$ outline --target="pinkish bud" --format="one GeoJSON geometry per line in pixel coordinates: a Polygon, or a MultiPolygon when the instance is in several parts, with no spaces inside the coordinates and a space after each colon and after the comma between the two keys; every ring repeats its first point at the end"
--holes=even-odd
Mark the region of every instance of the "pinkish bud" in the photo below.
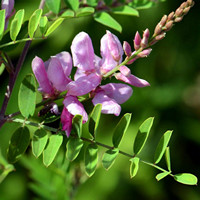
{"type": "Polygon", "coordinates": [[[130,44],[128,42],[124,41],[123,45],[123,49],[125,53],[126,56],[130,57],[131,53],[132,53],[130,44]]]}
{"type": "Polygon", "coordinates": [[[191,7],[186,7],[183,11],[184,14],[187,14],[189,11],[191,7]]]}
{"type": "Polygon", "coordinates": [[[163,28],[159,22],[155,28],[154,32],[154,36],[158,35],[162,32],[162,28],[163,28]]]}
{"type": "Polygon", "coordinates": [[[159,23],[160,23],[161,26],[164,26],[166,23],[168,17],[166,16],[168,15],[164,15],[159,23]]]}
{"type": "Polygon", "coordinates": [[[141,46],[142,48],[146,48],[148,45],[148,41],[150,34],[149,29],[146,29],[143,34],[143,37],[141,42],[141,46]]]}
{"type": "Polygon", "coordinates": [[[185,9],[183,8],[187,7],[187,2],[183,2],[180,6],[180,8],[185,9]]]}
{"type": "Polygon", "coordinates": [[[139,32],[137,31],[135,35],[134,42],[134,46],[135,50],[138,50],[140,48],[141,38],[139,32]]]}
{"type": "Polygon", "coordinates": [[[174,12],[171,12],[168,16],[168,21],[169,21],[174,19],[174,12]]]}
{"type": "Polygon", "coordinates": [[[131,72],[129,68],[125,66],[121,66],[120,69],[119,69],[122,74],[127,77],[131,75],[131,72]]]}
{"type": "Polygon", "coordinates": [[[151,53],[152,49],[150,48],[144,50],[138,54],[138,57],[142,58],[146,57],[151,53]]]}
{"type": "Polygon", "coordinates": [[[155,41],[156,39],[157,41],[161,40],[165,37],[166,33],[164,31],[163,33],[155,37],[155,41]]]}
{"type": "Polygon", "coordinates": [[[120,51],[118,47],[118,45],[116,41],[111,32],[107,31],[106,31],[108,39],[108,47],[112,56],[114,59],[114,60],[118,62],[121,58],[120,51]]]}
{"type": "Polygon", "coordinates": [[[173,26],[173,21],[171,20],[172,21],[168,21],[165,26],[165,31],[169,31],[173,26]]]}
{"type": "Polygon", "coordinates": [[[179,17],[175,18],[174,22],[178,22],[182,21],[183,17],[179,17]]]}
{"type": "Polygon", "coordinates": [[[179,7],[176,11],[175,14],[175,16],[179,17],[183,15],[183,9],[179,7]]]}
{"type": "Polygon", "coordinates": [[[187,3],[190,7],[193,3],[193,1],[191,0],[187,0],[187,3]]]}

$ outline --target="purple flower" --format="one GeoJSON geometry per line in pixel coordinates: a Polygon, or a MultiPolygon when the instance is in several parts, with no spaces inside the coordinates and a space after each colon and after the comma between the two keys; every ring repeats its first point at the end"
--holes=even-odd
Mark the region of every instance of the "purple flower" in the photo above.
{"type": "Polygon", "coordinates": [[[67,137],[69,137],[72,127],[72,120],[74,116],[78,114],[83,116],[83,123],[84,123],[88,120],[88,116],[85,110],[84,109],[83,105],[78,101],[77,97],[71,96],[66,96],[63,102],[64,106],[61,116],[61,121],[63,129],[66,133],[67,137]]]}
{"type": "Polygon", "coordinates": [[[54,96],[58,94],[63,91],[65,91],[67,86],[71,80],[71,79],[67,77],[70,75],[72,67],[72,60],[70,54],[67,52],[62,52],[52,57],[47,61],[45,62],[44,63],[42,59],[36,56],[33,60],[32,63],[32,69],[39,84],[39,89],[37,89],[43,93],[45,97],[49,97],[54,96]]]}
{"type": "Polygon", "coordinates": [[[5,30],[7,27],[9,18],[15,13],[13,12],[12,11],[14,7],[14,2],[15,4],[14,0],[2,0],[1,3],[1,9],[5,9],[5,30]]]}

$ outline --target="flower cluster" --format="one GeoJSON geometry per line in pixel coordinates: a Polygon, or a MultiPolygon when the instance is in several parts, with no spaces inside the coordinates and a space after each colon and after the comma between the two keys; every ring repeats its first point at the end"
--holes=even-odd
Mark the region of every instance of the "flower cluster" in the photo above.
{"type": "MultiPolygon", "coordinates": [[[[72,56],[67,52],[63,52],[51,57],[48,61],[44,62],[41,58],[35,57],[32,62],[32,69],[39,84],[39,91],[42,92],[44,98],[56,98],[61,92],[65,91],[67,92],[63,102],[64,106],[61,117],[62,126],[69,138],[72,126],[72,118],[78,114],[83,116],[83,124],[88,120],[88,116],[83,106],[77,97],[88,94],[92,98],[92,102],[94,105],[98,104],[102,104],[102,113],[109,114],[113,114],[117,116],[120,114],[121,110],[120,104],[122,104],[130,98],[133,91],[130,86],[122,83],[109,83],[105,85],[101,85],[102,79],[106,77],[106,74],[119,67],[119,72],[111,74],[115,76],[115,78],[136,87],[142,87],[149,86],[148,82],[131,74],[131,70],[122,63],[123,55],[124,51],[127,56],[125,60],[133,55],[130,45],[126,42],[124,46],[124,50],[117,36],[108,31],[101,39],[101,50],[100,48],[101,57],[95,55],[91,39],[87,33],[81,32],[73,39],[71,47],[72,56]],[[72,65],[77,68],[73,81],[70,77],[72,65]]],[[[140,48],[140,52],[135,59],[132,60],[126,63],[128,64],[132,63],[136,58],[148,56],[151,51],[151,49],[142,50],[147,47],[149,35],[148,29],[144,32],[142,40],[137,32],[136,34],[134,44],[136,52],[140,48]]]]}

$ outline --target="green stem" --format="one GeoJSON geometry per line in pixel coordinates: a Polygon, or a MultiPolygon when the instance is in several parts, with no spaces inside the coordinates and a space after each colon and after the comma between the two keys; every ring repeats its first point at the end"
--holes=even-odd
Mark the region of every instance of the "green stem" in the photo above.
{"type": "Polygon", "coordinates": [[[43,38],[24,38],[24,39],[13,41],[10,42],[2,45],[0,45],[0,49],[1,48],[12,45],[19,43],[29,41],[36,40],[45,39],[43,38]]]}

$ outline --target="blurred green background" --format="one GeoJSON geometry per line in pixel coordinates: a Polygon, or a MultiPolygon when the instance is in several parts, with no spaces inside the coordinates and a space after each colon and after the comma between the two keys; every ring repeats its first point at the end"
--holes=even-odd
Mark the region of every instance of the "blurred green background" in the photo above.
{"type": "MultiPolygon", "coordinates": [[[[200,49],[199,0],[195,5],[182,21],[174,26],[171,31],[167,33],[166,38],[153,46],[153,50],[151,54],[148,58],[140,59],[131,65],[131,69],[133,74],[150,82],[151,87],[143,88],[133,88],[134,92],[132,97],[128,101],[122,105],[122,111],[121,116],[127,112],[133,113],[131,124],[125,136],[121,145],[121,149],[128,152],[132,152],[132,139],[139,125],[148,117],[154,116],[155,120],[148,143],[141,156],[147,160],[152,161],[156,145],[163,133],[167,130],[174,130],[170,145],[171,149],[172,169],[172,173],[190,172],[200,178],[200,67],[200,49]]],[[[117,159],[113,167],[108,171],[104,170],[100,164],[95,174],[89,179],[83,178],[83,184],[78,188],[74,199],[81,200],[83,199],[92,200],[136,199],[161,200],[175,199],[180,200],[200,200],[200,190],[199,186],[188,186],[177,183],[171,177],[167,177],[158,183],[155,178],[158,171],[141,163],[139,171],[136,177],[131,180],[129,176],[129,159],[121,155],[117,159]]],[[[68,187],[72,177],[69,175],[65,181],[56,170],[57,163],[47,169],[42,165],[40,159],[37,160],[29,155],[29,159],[26,157],[20,162],[16,164],[16,171],[10,174],[0,186],[0,200],[47,199],[63,199],[58,197],[68,187]],[[44,193],[50,191],[50,197],[39,197],[34,189],[33,182],[37,183],[34,177],[41,175],[41,179],[49,181],[43,188],[44,193]]],[[[99,55],[100,49],[100,40],[108,28],[95,22],[91,17],[82,17],[82,18],[66,20],[59,29],[52,34],[47,40],[33,42],[24,65],[20,73],[7,109],[7,114],[18,111],[17,99],[17,95],[20,83],[25,75],[31,72],[31,61],[36,55],[46,60],[52,55],[59,53],[61,51],[70,51],[70,46],[74,36],[81,31],[85,31],[91,36],[96,54],[99,55]]],[[[161,3],[150,9],[140,11],[140,17],[120,16],[113,16],[119,21],[123,28],[122,34],[112,30],[111,31],[118,36],[121,42],[125,40],[132,44],[135,32],[138,31],[142,34],[145,29],[149,28],[152,34],[154,28],[164,14],[168,14],[179,6],[182,1],[174,1],[166,0],[166,2],[161,3]]],[[[119,118],[109,115],[102,115],[98,136],[98,140],[111,146],[111,134],[113,129],[119,118]]],[[[9,123],[4,125],[0,131],[0,145],[3,155],[6,155],[6,151],[9,139],[13,132],[19,125],[9,123]]],[[[16,2],[16,10],[25,8],[27,19],[38,6],[40,0],[30,1],[21,0],[16,2]]],[[[8,80],[8,75],[5,70],[0,79],[0,105],[2,104],[3,98],[8,80]]],[[[24,44],[20,44],[17,48],[12,51],[8,52],[14,63],[16,63],[24,44]]],[[[165,164],[161,162],[163,168],[165,164]]]]}

